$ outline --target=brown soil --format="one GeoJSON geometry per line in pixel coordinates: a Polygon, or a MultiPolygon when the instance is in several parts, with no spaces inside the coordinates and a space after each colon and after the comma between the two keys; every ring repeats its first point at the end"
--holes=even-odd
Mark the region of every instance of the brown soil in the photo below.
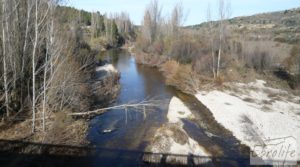
{"type": "MultiPolygon", "coordinates": [[[[3,122],[0,128],[1,129],[0,134],[0,139],[7,140],[17,140],[28,141],[37,143],[41,143],[63,145],[77,145],[84,146],[88,144],[86,140],[86,136],[88,128],[88,122],[85,120],[75,120],[70,117],[66,116],[63,112],[60,113],[47,115],[48,119],[46,119],[46,126],[45,133],[42,129],[42,120],[36,120],[36,128],[35,133],[32,133],[32,122],[29,118],[22,121],[15,121],[3,122]]],[[[38,113],[37,116],[39,117],[41,114],[38,113]]]]}

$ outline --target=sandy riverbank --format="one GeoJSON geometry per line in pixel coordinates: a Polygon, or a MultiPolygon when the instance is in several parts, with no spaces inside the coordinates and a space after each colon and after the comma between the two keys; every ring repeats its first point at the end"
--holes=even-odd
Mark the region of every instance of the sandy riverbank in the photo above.
{"type": "MultiPolygon", "coordinates": [[[[266,82],[261,80],[256,80],[258,81],[246,84],[240,83],[232,83],[225,85],[226,88],[222,90],[215,90],[207,92],[202,90],[195,95],[212,113],[217,122],[218,122],[233,133],[233,135],[243,143],[247,145],[259,155],[261,155],[262,150],[257,147],[262,145],[266,150],[275,149],[279,149],[280,145],[276,148],[267,148],[272,143],[273,139],[283,139],[292,138],[292,140],[297,142],[297,150],[300,150],[300,97],[295,96],[285,91],[271,88],[266,86],[266,82]]],[[[298,160],[300,159],[300,155],[298,153],[298,160]]]]}
{"type": "MultiPolygon", "coordinates": [[[[180,155],[186,155],[207,156],[211,155],[200,145],[196,141],[191,138],[183,128],[183,123],[180,119],[190,119],[194,117],[190,110],[186,107],[180,99],[176,97],[173,97],[170,102],[169,106],[168,115],[167,113],[168,122],[158,129],[156,132],[152,142],[147,149],[154,153],[160,153],[180,155]]],[[[170,155],[166,162],[174,160],[170,155]]],[[[181,160],[175,159],[179,162],[181,160]]]]}
{"type": "Polygon", "coordinates": [[[118,72],[116,68],[111,64],[105,64],[107,65],[97,67],[96,70],[96,71],[100,72],[101,71],[106,71],[108,73],[117,73],[118,72]]]}

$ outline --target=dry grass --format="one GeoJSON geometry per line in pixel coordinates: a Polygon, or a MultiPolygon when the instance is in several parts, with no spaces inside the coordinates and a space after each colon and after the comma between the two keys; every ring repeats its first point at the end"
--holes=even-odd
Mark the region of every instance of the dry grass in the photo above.
{"type": "Polygon", "coordinates": [[[148,54],[144,52],[138,51],[136,51],[135,54],[135,58],[137,63],[142,64],[148,65],[152,67],[159,67],[164,64],[168,60],[167,57],[158,55],[148,54]]]}
{"type": "Polygon", "coordinates": [[[170,60],[166,62],[166,63],[162,65],[160,69],[163,73],[166,79],[166,84],[174,86],[178,89],[182,91],[190,94],[194,94],[196,92],[200,89],[205,89],[207,90],[212,88],[215,84],[213,79],[200,74],[195,72],[191,64],[181,64],[176,61],[172,60],[170,60]]]}
{"type": "Polygon", "coordinates": [[[170,60],[168,61],[164,64],[161,66],[160,71],[164,73],[163,74],[166,78],[170,78],[174,77],[174,76],[177,72],[179,68],[180,64],[176,61],[174,60],[170,60]]]}
{"type": "Polygon", "coordinates": [[[269,105],[273,105],[271,104],[275,101],[271,100],[262,100],[262,104],[269,105]]]}
{"type": "Polygon", "coordinates": [[[264,105],[261,109],[266,112],[270,112],[271,110],[271,108],[266,105],[264,105]]]}
{"type": "MultiPolygon", "coordinates": [[[[92,92],[95,96],[95,102],[99,103],[97,104],[101,104],[104,106],[112,102],[117,96],[119,92],[120,88],[119,80],[120,78],[120,74],[118,73],[113,73],[110,75],[108,75],[99,81],[96,82],[92,84],[92,92]]],[[[83,111],[88,111],[86,110],[81,110],[78,112],[83,111]]]]}
{"type": "Polygon", "coordinates": [[[255,103],[255,99],[254,99],[248,97],[246,98],[245,98],[242,100],[250,103],[255,103]]]}
{"type": "Polygon", "coordinates": [[[229,67],[223,71],[222,72],[222,76],[224,77],[224,81],[227,82],[251,82],[255,80],[256,76],[256,71],[251,68],[246,68],[243,63],[234,59],[235,60],[228,61],[228,64],[227,64],[229,67]]]}
{"type": "Polygon", "coordinates": [[[46,135],[45,138],[45,142],[48,143],[55,144],[74,145],[78,145],[83,146],[88,144],[88,142],[86,139],[86,137],[88,129],[88,122],[84,120],[73,120],[72,118],[65,115],[57,115],[55,120],[52,125],[49,131],[46,135]]]}
{"type": "Polygon", "coordinates": [[[286,57],[286,58],[283,62],[284,67],[289,71],[292,73],[300,73],[299,62],[300,64],[300,47],[296,45],[294,45],[291,49],[289,56],[290,57],[286,57]]]}
{"type": "MultiPolygon", "coordinates": [[[[27,119],[13,124],[9,127],[2,127],[0,133],[0,139],[9,140],[24,140],[32,142],[52,144],[65,145],[78,145],[83,146],[88,144],[86,137],[87,132],[88,128],[88,122],[84,120],[75,120],[67,116],[65,112],[60,112],[55,114],[51,113],[47,114],[48,119],[46,119],[46,130],[44,133],[42,130],[42,126],[41,119],[37,119],[36,124],[36,130],[34,134],[31,131],[31,119],[27,119]]],[[[41,112],[37,112],[37,118],[41,118],[41,112]]]]}
{"type": "Polygon", "coordinates": [[[29,121],[23,121],[25,122],[21,122],[14,124],[8,128],[2,126],[1,128],[0,135],[0,139],[11,140],[20,140],[25,139],[31,136],[31,122],[29,121]]]}
{"type": "Polygon", "coordinates": [[[178,89],[191,94],[195,93],[198,89],[200,84],[200,81],[196,74],[192,71],[191,65],[180,65],[179,68],[181,70],[177,70],[176,73],[171,76],[167,76],[166,79],[167,84],[170,85],[177,87],[178,89]]]}
{"type": "Polygon", "coordinates": [[[106,50],[108,48],[109,44],[109,42],[106,38],[102,37],[98,37],[98,38],[87,39],[86,41],[88,41],[90,46],[91,46],[92,49],[101,50],[106,50]]]}

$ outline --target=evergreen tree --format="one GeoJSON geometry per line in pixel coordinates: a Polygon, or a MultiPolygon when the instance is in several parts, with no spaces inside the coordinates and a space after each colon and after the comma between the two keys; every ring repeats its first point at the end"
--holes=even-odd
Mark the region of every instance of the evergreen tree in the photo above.
{"type": "Polygon", "coordinates": [[[119,38],[118,28],[115,22],[115,20],[113,20],[112,23],[112,28],[111,32],[112,34],[111,35],[113,43],[113,45],[118,44],[119,38]]]}
{"type": "Polygon", "coordinates": [[[100,15],[99,22],[99,31],[101,35],[101,36],[105,35],[105,29],[106,29],[104,20],[104,16],[102,15],[100,15]]]}

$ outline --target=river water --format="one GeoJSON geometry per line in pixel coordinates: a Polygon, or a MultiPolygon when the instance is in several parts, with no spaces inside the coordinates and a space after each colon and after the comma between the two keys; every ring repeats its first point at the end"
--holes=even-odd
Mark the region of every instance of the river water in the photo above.
{"type": "Polygon", "coordinates": [[[137,64],[134,57],[128,52],[124,50],[111,50],[98,57],[102,60],[106,60],[114,65],[121,74],[120,82],[121,86],[120,92],[115,102],[111,106],[129,103],[139,102],[146,99],[151,98],[159,99],[160,105],[158,108],[147,110],[146,119],[143,112],[130,109],[127,111],[118,109],[109,111],[92,119],[90,123],[89,133],[87,137],[91,144],[102,148],[113,149],[134,150],[143,151],[154,135],[157,128],[167,122],[166,117],[170,100],[174,96],[179,97],[197,118],[192,122],[189,120],[183,120],[185,131],[195,140],[214,156],[233,157],[243,157],[249,152],[248,148],[240,144],[240,142],[229,132],[217,123],[208,109],[204,106],[193,96],[185,94],[169,86],[165,85],[164,78],[156,68],[149,67],[137,64]]]}

